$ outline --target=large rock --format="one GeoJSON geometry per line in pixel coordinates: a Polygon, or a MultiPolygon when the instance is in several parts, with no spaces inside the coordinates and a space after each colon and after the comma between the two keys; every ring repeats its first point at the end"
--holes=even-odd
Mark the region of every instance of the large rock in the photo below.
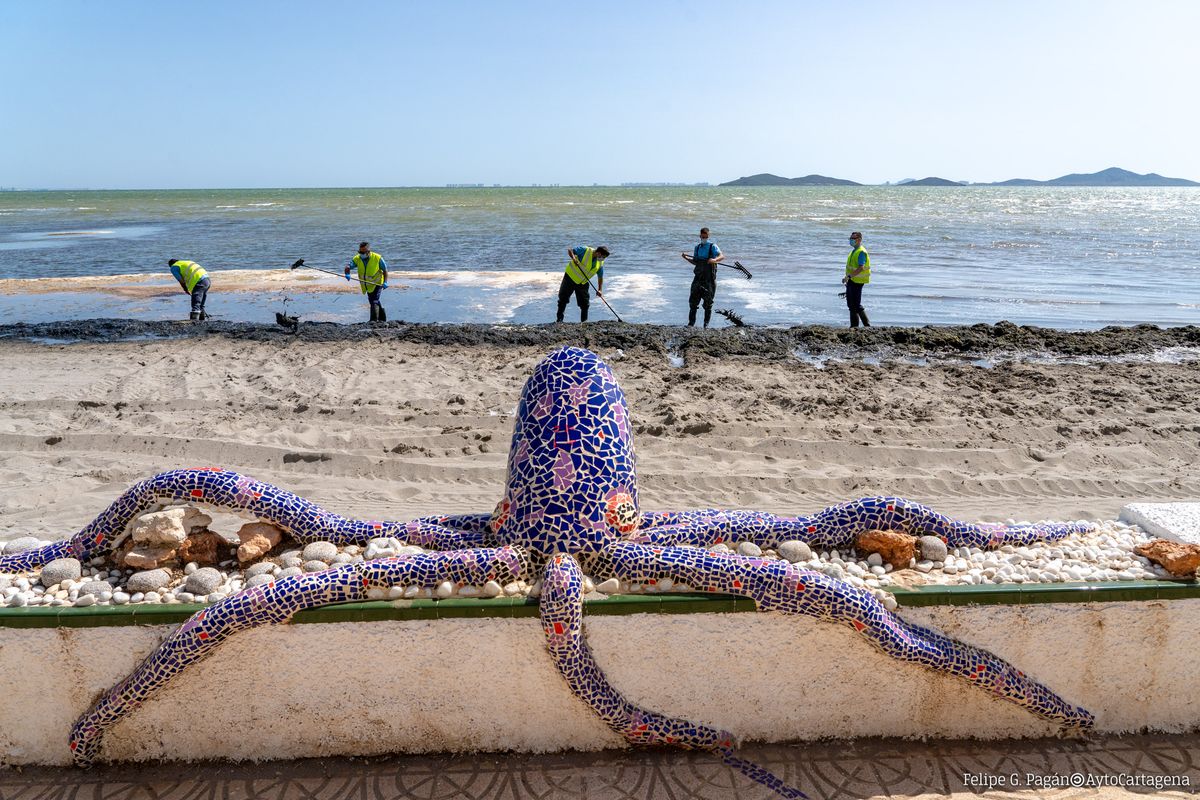
{"type": "Polygon", "coordinates": [[[939,561],[944,562],[948,554],[947,544],[937,536],[927,535],[919,537],[919,547],[922,560],[935,561],[939,561]]]}
{"type": "Polygon", "coordinates": [[[900,531],[880,530],[870,530],[858,535],[855,546],[857,551],[864,554],[877,553],[896,569],[906,568],[915,555],[918,541],[917,537],[900,531]]]}
{"type": "Polygon", "coordinates": [[[811,549],[807,543],[796,540],[789,540],[781,543],[778,547],[777,551],[780,557],[792,563],[805,562],[812,558],[812,554],[811,549]]]}
{"type": "Polygon", "coordinates": [[[283,532],[277,526],[267,523],[256,522],[244,524],[237,532],[240,543],[237,552],[238,561],[243,564],[258,560],[267,554],[282,540],[283,532]]]}
{"type": "Polygon", "coordinates": [[[50,561],[41,568],[40,579],[43,586],[48,587],[59,584],[68,579],[78,581],[82,574],[82,566],[79,560],[72,558],[61,558],[50,561]]]}
{"type": "Polygon", "coordinates": [[[1178,577],[1189,577],[1195,575],[1200,563],[1200,545],[1172,541],[1165,539],[1155,539],[1148,543],[1136,546],[1134,552],[1160,565],[1172,575],[1178,577]]]}
{"type": "Polygon", "coordinates": [[[3,555],[13,555],[29,551],[38,547],[41,542],[37,537],[26,536],[14,539],[4,544],[3,549],[3,555]]]}
{"type": "Polygon", "coordinates": [[[328,541],[317,541],[309,543],[305,546],[302,552],[302,560],[306,562],[317,560],[329,564],[339,552],[336,545],[328,541]]]}
{"type": "Polygon", "coordinates": [[[197,570],[188,577],[185,584],[186,591],[194,595],[207,595],[213,592],[224,582],[225,576],[217,569],[210,567],[204,567],[197,570]]]}
{"type": "Polygon", "coordinates": [[[170,572],[166,569],[152,569],[144,571],[136,572],[128,578],[125,585],[128,590],[133,593],[139,592],[146,593],[164,588],[170,584],[172,577],[170,572]]]}
{"type": "Polygon", "coordinates": [[[135,543],[152,547],[166,547],[177,548],[182,544],[189,534],[206,529],[211,522],[211,517],[190,506],[171,508],[142,515],[135,522],[131,532],[131,538],[135,543]]]}
{"type": "Polygon", "coordinates": [[[121,561],[125,567],[137,570],[154,570],[164,566],[177,564],[176,549],[172,547],[151,547],[135,546],[125,553],[121,561]]]}
{"type": "Polygon", "coordinates": [[[194,562],[201,566],[214,566],[228,558],[229,544],[220,535],[208,530],[202,530],[190,534],[183,542],[177,553],[178,559],[185,563],[194,562]]]}

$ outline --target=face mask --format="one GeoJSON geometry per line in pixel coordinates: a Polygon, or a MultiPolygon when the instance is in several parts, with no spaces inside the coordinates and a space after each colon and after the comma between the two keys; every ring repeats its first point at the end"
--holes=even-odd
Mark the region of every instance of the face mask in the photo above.
{"type": "Polygon", "coordinates": [[[852,246],[856,246],[857,244],[856,240],[854,239],[849,239],[849,244],[852,246]]]}

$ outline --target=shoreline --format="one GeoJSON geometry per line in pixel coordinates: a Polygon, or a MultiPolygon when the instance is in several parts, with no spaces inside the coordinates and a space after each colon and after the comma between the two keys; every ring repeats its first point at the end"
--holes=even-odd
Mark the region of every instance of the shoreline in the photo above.
{"type": "Polygon", "coordinates": [[[54,322],[0,324],[0,344],[16,341],[31,341],[46,344],[94,344],[171,339],[225,339],[235,341],[291,343],[372,342],[414,343],[458,347],[486,346],[551,348],[570,345],[711,358],[752,357],[768,360],[803,360],[812,356],[859,359],[932,356],[941,358],[998,356],[1010,360],[1040,354],[1070,358],[1107,358],[1148,355],[1179,348],[1181,360],[1200,358],[1200,326],[1159,327],[1155,325],[1111,326],[1098,330],[1074,331],[1006,323],[912,327],[886,326],[856,329],[823,325],[801,325],[784,328],[751,326],[704,329],[681,326],[612,322],[521,324],[411,323],[401,320],[382,323],[303,322],[295,333],[273,324],[211,320],[204,323],[100,318],[54,322]]]}

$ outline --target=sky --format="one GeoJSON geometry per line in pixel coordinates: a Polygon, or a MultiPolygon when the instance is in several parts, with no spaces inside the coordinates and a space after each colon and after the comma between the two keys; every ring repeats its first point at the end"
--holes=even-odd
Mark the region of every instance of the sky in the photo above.
{"type": "Polygon", "coordinates": [[[630,181],[719,182],[764,171],[791,177],[816,173],[871,183],[934,176],[973,181],[1052,177],[1114,166],[1200,180],[1199,112],[1191,87],[1200,71],[1200,4],[1191,0],[987,2],[622,2],[353,2],[85,2],[0,0],[0,188],[156,188],[438,186],[453,183],[591,185],[630,181]]]}

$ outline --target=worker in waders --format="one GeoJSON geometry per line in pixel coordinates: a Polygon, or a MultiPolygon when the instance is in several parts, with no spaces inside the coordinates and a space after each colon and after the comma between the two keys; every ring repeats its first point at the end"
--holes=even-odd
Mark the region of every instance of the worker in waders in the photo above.
{"type": "Polygon", "coordinates": [[[206,272],[198,263],[186,260],[170,259],[168,263],[172,274],[185,292],[191,296],[191,305],[190,320],[206,320],[208,316],[204,309],[207,294],[211,286],[211,281],[206,272]]]}
{"type": "Polygon", "coordinates": [[[370,322],[386,322],[386,313],[381,303],[381,291],[387,287],[387,264],[380,255],[371,251],[369,242],[360,242],[358,251],[345,268],[345,276],[347,281],[351,280],[351,271],[356,270],[362,293],[366,295],[370,305],[370,322]]]}
{"type": "Polygon", "coordinates": [[[860,319],[863,326],[871,327],[862,302],[862,287],[870,282],[870,257],[862,246],[862,234],[856,231],[851,234],[849,241],[852,250],[847,258],[844,275],[842,282],[847,290],[843,293],[849,310],[851,328],[858,328],[860,319]]]}
{"type": "Polygon", "coordinates": [[[580,310],[580,322],[587,322],[590,301],[589,294],[590,278],[597,277],[597,296],[601,298],[604,277],[603,268],[604,260],[611,254],[605,246],[593,247],[580,246],[567,249],[569,260],[559,289],[557,311],[557,322],[563,322],[566,307],[573,293],[580,310]]]}
{"type": "Polygon", "coordinates": [[[704,311],[703,327],[707,328],[710,322],[713,303],[715,298],[717,265],[725,258],[718,246],[709,240],[709,229],[705,227],[699,231],[700,242],[696,246],[691,257],[686,252],[681,253],[682,257],[694,266],[694,275],[689,296],[689,307],[688,326],[694,328],[698,307],[703,301],[704,311]]]}

